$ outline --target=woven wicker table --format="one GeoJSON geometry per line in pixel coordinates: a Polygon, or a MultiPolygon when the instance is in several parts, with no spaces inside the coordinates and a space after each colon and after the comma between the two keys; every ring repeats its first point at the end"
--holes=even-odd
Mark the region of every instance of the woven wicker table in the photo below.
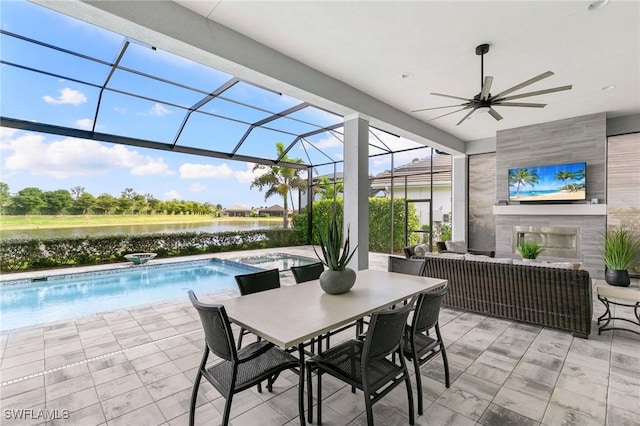
{"type": "Polygon", "coordinates": [[[597,297],[604,305],[606,310],[598,319],[598,334],[601,334],[601,331],[612,330],[623,330],[640,335],[640,331],[632,330],[627,328],[615,327],[608,327],[609,323],[613,320],[624,321],[632,324],[640,329],[640,288],[637,284],[627,287],[621,287],[611,286],[607,284],[599,284],[597,287],[597,297]],[[633,308],[633,312],[635,317],[635,321],[631,319],[620,317],[612,317],[611,305],[633,308]],[[602,326],[599,325],[603,322],[602,326]]]}

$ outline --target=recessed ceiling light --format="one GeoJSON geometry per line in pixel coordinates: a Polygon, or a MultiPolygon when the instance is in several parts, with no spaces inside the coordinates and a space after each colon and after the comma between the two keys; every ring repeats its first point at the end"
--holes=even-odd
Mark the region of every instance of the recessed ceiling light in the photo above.
{"type": "Polygon", "coordinates": [[[404,79],[406,79],[412,77],[413,73],[407,72],[408,73],[404,73],[400,76],[404,79]]]}
{"type": "Polygon", "coordinates": [[[600,9],[604,7],[609,4],[610,0],[597,0],[589,4],[588,9],[588,10],[592,11],[600,9]]]}
{"type": "Polygon", "coordinates": [[[604,87],[603,86],[601,90],[605,91],[614,89],[617,86],[613,85],[608,85],[604,87]]]}

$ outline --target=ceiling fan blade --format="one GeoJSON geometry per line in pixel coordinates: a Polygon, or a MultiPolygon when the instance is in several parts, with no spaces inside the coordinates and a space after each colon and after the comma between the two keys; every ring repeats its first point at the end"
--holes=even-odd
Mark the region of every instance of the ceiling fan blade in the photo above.
{"type": "Polygon", "coordinates": [[[470,99],[449,95],[437,93],[429,93],[432,95],[444,97],[450,98],[467,101],[467,102],[471,101],[470,99]]]}
{"type": "Polygon", "coordinates": [[[456,125],[457,126],[461,124],[463,122],[474,112],[475,112],[477,108],[474,108],[461,119],[456,125]]]}
{"type": "Polygon", "coordinates": [[[471,108],[471,106],[467,106],[458,110],[441,115],[428,120],[426,121],[432,121],[449,115],[454,114],[461,111],[471,108]]]}
{"type": "Polygon", "coordinates": [[[480,96],[481,100],[487,100],[487,99],[489,95],[493,79],[493,77],[491,76],[486,76],[482,87],[481,94],[480,96]]]}
{"type": "Polygon", "coordinates": [[[565,85],[567,86],[562,86],[543,90],[531,92],[526,93],[517,95],[510,96],[499,99],[494,99],[494,101],[501,102],[499,101],[517,99],[521,98],[541,95],[549,93],[557,92],[567,90],[571,90],[573,85],[565,85]]]}
{"type": "Polygon", "coordinates": [[[493,105],[502,106],[521,107],[525,107],[542,108],[546,106],[546,104],[536,103],[532,103],[512,102],[497,102],[493,105]]]}
{"type": "Polygon", "coordinates": [[[494,119],[498,121],[503,119],[503,118],[495,109],[491,108],[490,108],[488,112],[494,119]]]}
{"type": "Polygon", "coordinates": [[[436,107],[428,108],[413,110],[410,112],[418,112],[432,110],[448,108],[463,106],[466,104],[455,104],[457,105],[452,105],[436,107]]]}
{"type": "Polygon", "coordinates": [[[554,75],[554,73],[550,71],[546,72],[526,81],[523,82],[504,91],[495,96],[494,98],[498,98],[505,95],[513,92],[520,89],[532,84],[550,76],[554,75]]]}

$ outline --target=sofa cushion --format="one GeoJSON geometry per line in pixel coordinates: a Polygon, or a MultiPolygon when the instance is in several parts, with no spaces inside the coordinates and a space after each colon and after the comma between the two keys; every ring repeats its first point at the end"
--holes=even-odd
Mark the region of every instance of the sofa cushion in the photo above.
{"type": "Polygon", "coordinates": [[[445,244],[447,251],[450,251],[460,253],[464,253],[467,251],[466,248],[466,243],[463,241],[446,241],[445,244]]]}
{"type": "Polygon", "coordinates": [[[519,259],[514,259],[513,262],[514,265],[518,265],[538,267],[552,268],[567,269],[573,269],[573,262],[525,262],[519,259]]]}
{"type": "Polygon", "coordinates": [[[509,258],[493,258],[488,256],[482,255],[476,255],[468,253],[464,255],[465,260],[472,261],[492,263],[508,264],[512,264],[513,259],[509,258]]]}
{"type": "Polygon", "coordinates": [[[428,246],[425,244],[419,244],[421,245],[416,245],[414,249],[414,255],[417,257],[424,257],[427,252],[429,252],[428,246]]]}

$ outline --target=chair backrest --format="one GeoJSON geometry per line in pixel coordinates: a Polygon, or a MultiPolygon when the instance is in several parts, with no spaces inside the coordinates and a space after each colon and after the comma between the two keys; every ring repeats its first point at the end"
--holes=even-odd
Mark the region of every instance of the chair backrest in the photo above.
{"type": "Polygon", "coordinates": [[[425,264],[426,260],[410,259],[393,256],[388,256],[388,271],[421,276],[424,274],[425,264]]]}
{"type": "Polygon", "coordinates": [[[313,280],[319,279],[320,275],[324,270],[324,266],[322,262],[318,262],[312,264],[294,267],[291,267],[291,271],[297,284],[313,280]]]}
{"type": "Polygon", "coordinates": [[[363,362],[368,362],[368,360],[373,360],[385,357],[393,352],[399,347],[409,313],[412,308],[415,301],[415,296],[410,303],[399,308],[374,312],[371,317],[363,349],[363,362]]]}
{"type": "Polygon", "coordinates": [[[410,246],[405,246],[403,249],[404,253],[406,258],[411,258],[415,253],[415,249],[416,245],[412,245],[410,246]]]}
{"type": "Polygon", "coordinates": [[[254,273],[240,275],[236,275],[235,278],[237,284],[241,295],[246,295],[272,289],[279,288],[280,286],[279,269],[271,269],[273,270],[262,271],[254,273]]]}
{"type": "Polygon", "coordinates": [[[199,301],[192,290],[188,290],[188,294],[193,306],[198,311],[205,335],[205,340],[208,347],[214,354],[223,359],[233,361],[237,360],[237,353],[235,347],[235,343],[230,324],[224,306],[217,304],[212,305],[203,303],[199,301]]]}
{"type": "Polygon", "coordinates": [[[441,253],[447,251],[446,245],[445,242],[440,241],[436,242],[437,251],[441,253]]]}
{"type": "Polygon", "coordinates": [[[427,330],[433,327],[437,324],[440,309],[442,301],[448,290],[448,284],[442,288],[435,291],[422,293],[420,294],[416,303],[416,309],[411,323],[414,333],[419,333],[427,330]]]}

